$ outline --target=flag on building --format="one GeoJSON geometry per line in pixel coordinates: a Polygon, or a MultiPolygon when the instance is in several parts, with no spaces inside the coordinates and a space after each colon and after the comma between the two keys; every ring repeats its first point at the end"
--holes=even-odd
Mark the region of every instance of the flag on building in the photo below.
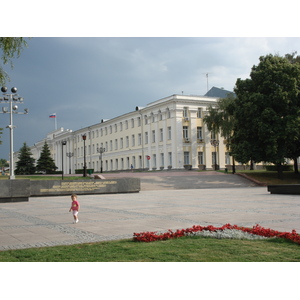
{"type": "Polygon", "coordinates": [[[52,113],[54,114],[49,115],[49,118],[56,118],[56,113],[52,113]]]}

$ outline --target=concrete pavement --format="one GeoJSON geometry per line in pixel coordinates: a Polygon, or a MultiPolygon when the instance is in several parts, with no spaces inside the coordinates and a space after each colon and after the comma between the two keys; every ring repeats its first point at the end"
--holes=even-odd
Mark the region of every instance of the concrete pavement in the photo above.
{"type": "Polygon", "coordinates": [[[132,176],[137,176],[141,178],[141,193],[125,194],[86,195],[78,197],[81,205],[78,224],[72,224],[73,216],[68,212],[71,201],[70,196],[56,197],[46,197],[30,198],[29,202],[5,203],[0,203],[0,250],[17,249],[71,244],[128,238],[132,237],[134,232],[153,231],[164,231],[168,229],[179,229],[191,227],[195,225],[209,225],[220,226],[228,223],[251,227],[258,224],[264,227],[282,231],[290,231],[294,229],[300,233],[300,197],[296,195],[278,195],[267,193],[267,187],[258,187],[252,182],[237,175],[225,174],[214,172],[198,172],[188,171],[184,172],[168,171],[167,172],[104,174],[105,178],[132,176]]]}

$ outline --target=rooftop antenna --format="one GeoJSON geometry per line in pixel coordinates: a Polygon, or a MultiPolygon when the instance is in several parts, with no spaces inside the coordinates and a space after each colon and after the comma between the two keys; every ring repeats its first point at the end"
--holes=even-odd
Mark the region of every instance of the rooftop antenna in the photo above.
{"type": "Polygon", "coordinates": [[[210,73],[203,73],[206,75],[207,83],[207,93],[209,89],[209,85],[208,80],[209,74],[212,74],[210,73]]]}

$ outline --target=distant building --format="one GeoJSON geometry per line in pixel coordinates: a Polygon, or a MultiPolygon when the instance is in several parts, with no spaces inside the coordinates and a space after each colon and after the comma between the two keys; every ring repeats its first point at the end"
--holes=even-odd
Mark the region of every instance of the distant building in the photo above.
{"type": "MultiPolygon", "coordinates": [[[[182,169],[186,168],[211,170],[217,165],[222,169],[231,164],[231,158],[227,152],[223,137],[211,135],[203,121],[203,118],[207,112],[208,106],[214,105],[219,97],[223,97],[227,91],[213,87],[205,96],[172,95],[150,103],[145,107],[136,107],[132,111],[109,120],[103,120],[99,123],[74,131],[61,128],[49,133],[45,139],[30,147],[34,158],[38,159],[46,140],[59,171],[63,163],[64,173],[75,173],[75,169],[84,169],[84,142],[81,136],[86,135],[86,163],[87,169],[94,169],[94,172],[99,172],[101,167],[99,148],[105,148],[102,158],[103,164],[103,171],[115,171],[130,170],[131,163],[135,169],[163,170],[168,169],[182,169]],[[217,147],[211,145],[212,138],[220,142],[217,147]],[[66,153],[73,153],[72,157],[67,157],[66,153]],[[62,145],[62,141],[66,141],[66,145],[62,145]],[[208,96],[213,94],[218,96],[208,96]]],[[[14,156],[17,160],[17,152],[14,156]]]]}
{"type": "Polygon", "coordinates": [[[213,87],[204,95],[208,97],[224,98],[228,96],[230,94],[231,94],[235,95],[236,94],[232,92],[224,89],[222,88],[213,87]]]}

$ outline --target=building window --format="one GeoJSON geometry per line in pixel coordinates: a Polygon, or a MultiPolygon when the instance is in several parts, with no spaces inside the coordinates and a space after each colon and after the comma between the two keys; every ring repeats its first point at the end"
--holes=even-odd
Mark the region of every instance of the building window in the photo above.
{"type": "Polygon", "coordinates": [[[120,149],[123,149],[123,138],[120,138],[120,149]]]}
{"type": "Polygon", "coordinates": [[[189,165],[190,163],[190,153],[188,152],[184,152],[184,165],[189,165]]]}
{"type": "Polygon", "coordinates": [[[135,145],[135,135],[132,135],[132,147],[136,146],[135,145]]]}
{"type": "Polygon", "coordinates": [[[129,136],[126,136],[126,148],[129,148],[129,136]]]}
{"type": "Polygon", "coordinates": [[[109,133],[112,134],[112,126],[110,124],[109,129],[109,133]]]}
{"type": "Polygon", "coordinates": [[[148,132],[145,132],[145,144],[148,144],[148,132]]]}
{"type": "Polygon", "coordinates": [[[168,152],[168,165],[171,166],[172,166],[172,152],[168,152]]]}
{"type": "Polygon", "coordinates": [[[156,168],[156,154],[153,154],[153,167],[156,168]]]}
{"type": "Polygon", "coordinates": [[[105,127],[105,135],[107,135],[107,127],[105,127]]]}
{"type": "Polygon", "coordinates": [[[183,110],[183,116],[184,118],[188,118],[188,107],[184,107],[183,110]]]}
{"type": "Polygon", "coordinates": [[[141,145],[142,143],[141,133],[139,133],[138,136],[138,145],[141,145]]]}
{"type": "Polygon", "coordinates": [[[217,139],[217,136],[215,132],[211,132],[211,139],[213,140],[217,139]]]}
{"type": "Polygon", "coordinates": [[[214,165],[218,164],[217,159],[217,154],[216,156],[217,153],[216,152],[212,152],[212,164],[214,165]]]}
{"type": "Polygon", "coordinates": [[[114,128],[115,126],[115,132],[117,132],[117,124],[115,124],[114,128]]]}
{"type": "Polygon", "coordinates": [[[162,119],[162,114],[160,110],[158,113],[158,120],[161,121],[162,119]]]}
{"type": "Polygon", "coordinates": [[[124,130],[123,129],[123,124],[124,123],[120,122],[120,131],[124,130]]]}
{"type": "Polygon", "coordinates": [[[167,108],[167,117],[168,119],[172,117],[171,116],[170,110],[171,109],[167,108]]]}
{"type": "Polygon", "coordinates": [[[118,148],[118,141],[119,140],[115,139],[115,150],[119,149],[118,148]]]}
{"type": "Polygon", "coordinates": [[[113,148],[112,141],[113,140],[110,140],[110,150],[111,152],[113,148]]]}
{"type": "Polygon", "coordinates": [[[171,132],[171,127],[169,127],[167,128],[168,132],[168,139],[171,140],[172,139],[171,132]]]}
{"type": "Polygon", "coordinates": [[[131,128],[134,128],[134,119],[132,117],[131,122],[131,128]]]}
{"type": "Polygon", "coordinates": [[[152,130],[152,143],[155,143],[155,130],[152,130]]]}
{"type": "Polygon", "coordinates": [[[155,117],[153,113],[151,114],[152,122],[153,124],[155,121],[155,117]]]}
{"type": "Polygon", "coordinates": [[[141,117],[138,117],[138,125],[140,128],[141,124],[141,117]]]}
{"type": "Polygon", "coordinates": [[[203,165],[204,163],[204,161],[203,152],[198,152],[198,163],[199,165],[203,165]]]}
{"type": "Polygon", "coordinates": [[[197,118],[202,118],[202,108],[198,108],[197,113],[197,118]]]}
{"type": "Polygon", "coordinates": [[[125,123],[125,129],[128,129],[128,120],[126,120],[125,123]]]}
{"type": "Polygon", "coordinates": [[[225,163],[226,165],[230,165],[231,164],[230,157],[229,153],[227,151],[225,154],[225,163]]]}
{"type": "Polygon", "coordinates": [[[163,129],[161,127],[160,132],[160,141],[163,141],[163,129]]]}
{"type": "Polygon", "coordinates": [[[203,139],[202,132],[202,127],[197,127],[197,138],[198,140],[202,140],[203,139]]]}
{"type": "Polygon", "coordinates": [[[184,139],[188,139],[188,126],[183,126],[183,137],[184,139]]]}
{"type": "Polygon", "coordinates": [[[148,124],[148,120],[147,115],[144,116],[145,124],[146,126],[148,124]]]}
{"type": "Polygon", "coordinates": [[[164,153],[162,153],[160,154],[161,158],[161,165],[159,166],[164,167],[164,153]]]}

